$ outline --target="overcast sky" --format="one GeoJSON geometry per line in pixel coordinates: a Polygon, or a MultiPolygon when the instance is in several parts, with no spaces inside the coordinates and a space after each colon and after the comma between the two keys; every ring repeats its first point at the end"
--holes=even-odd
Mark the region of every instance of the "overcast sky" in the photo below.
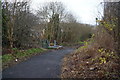
{"type": "Polygon", "coordinates": [[[98,9],[102,14],[102,7],[101,9],[102,5],[101,7],[100,2],[104,1],[102,0],[31,0],[32,2],[32,9],[37,10],[40,5],[46,2],[56,1],[63,2],[63,3],[66,7],[68,11],[72,12],[78,21],[83,23],[95,25],[95,19],[98,15],[98,9]]]}

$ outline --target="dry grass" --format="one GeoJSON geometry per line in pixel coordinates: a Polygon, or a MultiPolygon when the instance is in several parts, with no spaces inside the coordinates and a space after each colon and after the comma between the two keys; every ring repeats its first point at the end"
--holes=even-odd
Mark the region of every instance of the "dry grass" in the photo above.
{"type": "Polygon", "coordinates": [[[100,28],[98,33],[94,35],[96,36],[92,38],[92,39],[96,40],[92,42],[87,45],[84,45],[86,46],[80,48],[73,53],[67,56],[62,60],[64,61],[63,64],[61,78],[119,78],[119,71],[118,73],[119,67],[120,67],[118,63],[119,59],[119,58],[116,53],[114,49],[114,39],[108,34],[104,31],[103,32],[100,28]]]}

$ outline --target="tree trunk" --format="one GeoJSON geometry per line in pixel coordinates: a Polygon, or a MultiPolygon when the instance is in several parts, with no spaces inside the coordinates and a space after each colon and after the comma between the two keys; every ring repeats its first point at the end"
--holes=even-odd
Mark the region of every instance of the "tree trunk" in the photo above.
{"type": "Polygon", "coordinates": [[[120,56],[120,2],[119,0],[118,9],[118,28],[117,35],[118,39],[117,37],[118,45],[118,47],[117,45],[118,49],[117,51],[120,56]]]}

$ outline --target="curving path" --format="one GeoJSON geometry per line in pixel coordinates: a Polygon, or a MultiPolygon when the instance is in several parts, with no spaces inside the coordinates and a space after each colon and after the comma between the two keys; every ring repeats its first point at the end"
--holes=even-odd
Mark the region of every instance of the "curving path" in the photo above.
{"type": "Polygon", "coordinates": [[[4,70],[2,73],[3,78],[59,78],[59,77],[61,70],[61,61],[66,54],[69,54],[75,49],[71,48],[63,48],[65,49],[57,50],[53,50],[49,52],[44,53],[36,56],[34,56],[27,60],[11,67],[4,70]]]}

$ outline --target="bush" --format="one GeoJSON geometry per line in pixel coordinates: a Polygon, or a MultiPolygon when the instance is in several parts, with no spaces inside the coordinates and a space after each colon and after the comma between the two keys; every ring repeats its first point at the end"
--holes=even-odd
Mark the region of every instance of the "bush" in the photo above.
{"type": "MultiPolygon", "coordinates": [[[[119,71],[118,73],[119,66],[118,61],[119,63],[119,58],[116,53],[114,46],[114,42],[115,44],[113,37],[109,34],[101,27],[97,27],[95,34],[93,35],[89,42],[84,42],[84,46],[83,46],[79,48],[74,52],[72,53],[74,54],[71,54],[65,57],[64,60],[63,64],[61,77],[64,78],[117,78],[118,80],[119,76],[119,71]]],[[[83,43],[83,42],[79,42],[82,43],[83,43]]]]}

